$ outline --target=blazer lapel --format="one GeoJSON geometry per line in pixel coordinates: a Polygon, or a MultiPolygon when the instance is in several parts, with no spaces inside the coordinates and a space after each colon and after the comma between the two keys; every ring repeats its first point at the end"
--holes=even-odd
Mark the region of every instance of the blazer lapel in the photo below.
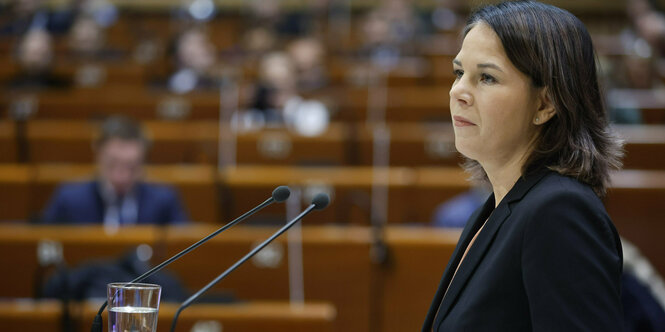
{"type": "Polygon", "coordinates": [[[440,287],[449,284],[448,290],[443,289],[444,297],[442,302],[439,298],[440,307],[436,316],[436,327],[445,317],[477,267],[485,255],[501,226],[511,213],[510,204],[521,199],[547,172],[542,170],[520,178],[499,205],[491,213],[481,233],[479,233],[473,245],[469,250],[464,260],[457,270],[457,274],[452,278],[455,273],[454,269],[459,263],[463,254],[472,238],[485,222],[485,218],[489,213],[494,205],[494,194],[490,197],[481,210],[481,213],[474,214],[473,225],[460,240],[463,244],[457,246],[454,255],[455,261],[448,264],[440,287]]]}
{"type": "Polygon", "coordinates": [[[494,207],[494,197],[492,194],[481,208],[477,209],[471,216],[460,236],[460,238],[447,265],[432,302],[421,331],[431,331],[432,324],[440,311],[441,302],[455,272],[455,268],[459,263],[467,247],[473,236],[482,225],[486,217],[494,207]]]}
{"type": "MultiPolygon", "coordinates": [[[[473,245],[469,250],[464,260],[458,268],[457,273],[452,281],[440,307],[437,319],[437,323],[441,321],[446,315],[454,302],[464,288],[469,278],[478,265],[481,261],[494,238],[500,227],[510,214],[510,211],[506,204],[500,204],[491,214],[481,233],[479,233],[473,245]]],[[[486,220],[481,220],[480,223],[484,222],[486,220]]]]}

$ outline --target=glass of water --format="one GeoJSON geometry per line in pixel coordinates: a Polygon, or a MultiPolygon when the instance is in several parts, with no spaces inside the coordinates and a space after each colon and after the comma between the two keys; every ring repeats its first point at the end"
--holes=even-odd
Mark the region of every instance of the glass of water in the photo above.
{"type": "Polygon", "coordinates": [[[111,283],[107,285],[109,319],[108,320],[109,332],[156,332],[159,305],[161,293],[161,286],[153,284],[137,283],[111,283]]]}

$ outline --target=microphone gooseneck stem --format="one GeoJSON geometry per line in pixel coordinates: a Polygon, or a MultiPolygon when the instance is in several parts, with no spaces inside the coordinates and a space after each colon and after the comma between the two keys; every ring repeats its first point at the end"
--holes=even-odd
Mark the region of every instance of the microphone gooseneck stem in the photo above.
{"type": "Polygon", "coordinates": [[[309,206],[295,218],[276,232],[270,237],[252,250],[208,284],[183,302],[176,312],[172,323],[170,331],[174,332],[177,320],[181,312],[195,301],[199,297],[222,280],[237,268],[265,247],[276,238],[278,237],[309,213],[316,207],[314,203],[309,206]]]}
{"type": "MultiPolygon", "coordinates": [[[[225,230],[235,225],[260,210],[269,205],[275,201],[274,197],[270,197],[262,203],[225,225],[182,251],[163,262],[131,281],[128,283],[135,283],[143,280],[157,272],[174,261],[193,250],[225,230]]],[[[97,314],[100,318],[104,310],[108,304],[108,299],[102,305],[97,314]]],[[[101,332],[101,323],[98,328],[96,323],[94,323],[91,332],[101,332]]],[[[98,319],[95,316],[95,321],[98,319]]]]}

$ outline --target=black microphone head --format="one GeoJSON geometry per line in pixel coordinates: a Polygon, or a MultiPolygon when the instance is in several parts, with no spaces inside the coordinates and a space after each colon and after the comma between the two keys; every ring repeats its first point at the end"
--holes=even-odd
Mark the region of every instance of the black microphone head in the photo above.
{"type": "Polygon", "coordinates": [[[286,186],[278,186],[272,193],[272,198],[277,202],[281,202],[285,201],[289,198],[290,194],[290,189],[286,186]]]}
{"type": "Polygon", "coordinates": [[[315,209],[320,210],[321,210],[327,207],[330,201],[330,199],[328,195],[324,193],[318,193],[312,200],[311,204],[315,205],[315,209]]]}

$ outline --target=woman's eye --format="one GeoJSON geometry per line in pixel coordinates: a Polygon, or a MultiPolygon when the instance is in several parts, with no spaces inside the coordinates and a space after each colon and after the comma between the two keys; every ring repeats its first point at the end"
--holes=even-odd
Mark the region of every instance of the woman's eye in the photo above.
{"type": "Polygon", "coordinates": [[[486,74],[482,73],[484,74],[481,74],[481,82],[488,83],[488,84],[492,84],[497,82],[495,78],[493,76],[486,74]]]}
{"type": "Polygon", "coordinates": [[[458,79],[462,77],[464,73],[463,71],[459,69],[455,69],[454,71],[453,69],[453,73],[458,79]]]}

